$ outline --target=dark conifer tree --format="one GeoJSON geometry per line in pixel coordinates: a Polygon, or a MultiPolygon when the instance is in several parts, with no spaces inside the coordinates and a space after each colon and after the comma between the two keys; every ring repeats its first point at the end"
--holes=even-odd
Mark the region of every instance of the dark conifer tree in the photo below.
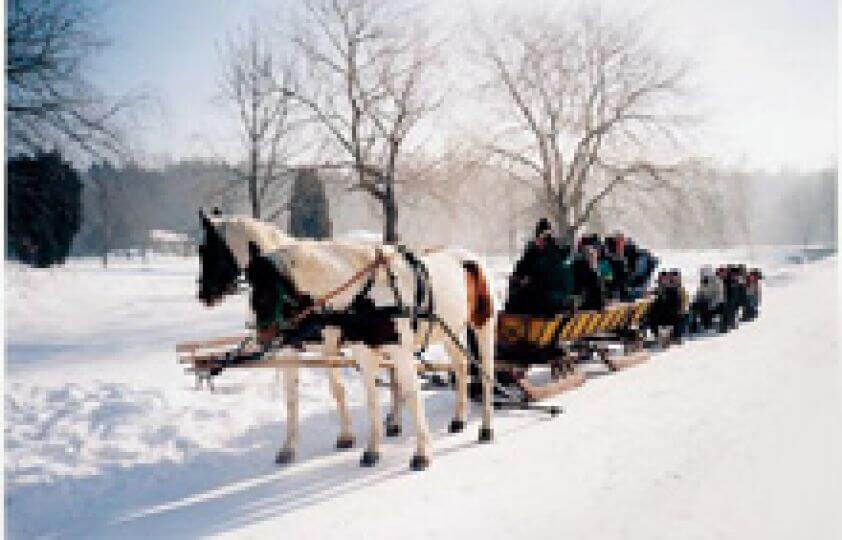
{"type": "Polygon", "coordinates": [[[315,171],[310,169],[298,171],[292,189],[290,216],[290,234],[295,237],[320,239],[329,238],[332,234],[332,226],[330,218],[328,201],[323,182],[315,171]]]}
{"type": "Polygon", "coordinates": [[[79,230],[81,219],[81,200],[82,184],[78,173],[56,152],[38,154],[34,157],[22,156],[11,159],[7,164],[7,245],[9,256],[35,266],[45,267],[63,262],[68,255],[73,238],[79,230]]]}

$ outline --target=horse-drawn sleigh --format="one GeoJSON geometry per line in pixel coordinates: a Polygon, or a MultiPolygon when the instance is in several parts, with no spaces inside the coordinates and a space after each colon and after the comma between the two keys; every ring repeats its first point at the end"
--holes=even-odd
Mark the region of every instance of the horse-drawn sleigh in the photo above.
{"type": "Polygon", "coordinates": [[[515,385],[522,391],[525,399],[535,401],[547,398],[580,385],[586,380],[578,365],[596,355],[612,372],[646,361],[648,355],[642,348],[642,323],[652,303],[651,297],[631,302],[619,302],[610,304],[602,311],[585,310],[556,315],[551,317],[501,312],[498,316],[495,362],[499,380],[515,385]],[[537,365],[547,365],[550,370],[550,381],[538,387],[529,380],[528,370],[537,365]]]}
{"type": "Polygon", "coordinates": [[[469,391],[483,404],[479,441],[492,441],[491,408],[535,409],[557,415],[561,408],[534,402],[582,384],[584,377],[575,364],[597,354],[612,371],[641,362],[646,356],[640,349],[640,326],[652,300],[614,304],[601,311],[575,311],[551,317],[497,312],[488,275],[478,258],[461,250],[411,250],[404,247],[363,243],[294,240],[270,225],[244,217],[202,216],[206,240],[200,248],[201,270],[199,297],[209,306],[242,289],[242,275],[248,281],[254,318],[252,331],[242,336],[179,344],[178,359],[211,387],[211,379],[227,368],[266,367],[282,370],[287,404],[287,437],[275,460],[281,464],[294,459],[298,432],[298,370],[309,367],[326,368],[339,413],[340,431],[336,444],[341,450],[355,445],[340,368],[355,367],[363,377],[371,432],[360,464],[369,466],[377,463],[383,430],[376,382],[383,369],[389,371],[392,403],[384,425],[388,437],[401,433],[401,406],[407,404],[414,422],[417,447],[410,467],[423,470],[429,463],[429,435],[420,394],[419,372],[446,371],[457,396],[450,432],[465,429],[469,391]],[[550,366],[551,382],[537,386],[527,377],[530,366],[550,366]],[[450,358],[450,363],[431,363],[423,354],[432,344],[441,344],[450,358]]]}

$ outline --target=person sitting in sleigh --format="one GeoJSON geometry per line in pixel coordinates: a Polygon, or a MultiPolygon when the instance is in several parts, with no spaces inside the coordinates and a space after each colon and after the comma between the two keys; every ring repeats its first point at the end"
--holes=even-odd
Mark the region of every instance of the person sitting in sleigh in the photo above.
{"type": "Polygon", "coordinates": [[[676,269],[659,272],[658,283],[655,293],[655,298],[650,309],[649,320],[649,326],[654,336],[661,336],[661,328],[670,328],[672,341],[680,343],[686,330],[689,318],[689,308],[688,295],[681,281],[681,273],[676,269]]]}
{"type": "Polygon", "coordinates": [[[510,279],[508,301],[505,308],[506,312],[542,315],[553,315],[573,308],[573,280],[569,247],[560,243],[553,235],[552,226],[548,219],[543,218],[536,223],[535,236],[527,245],[523,255],[516,265],[510,279]]]}
{"type": "Polygon", "coordinates": [[[700,269],[700,281],[690,311],[690,333],[698,333],[703,330],[712,329],[714,316],[722,314],[724,301],[724,289],[722,281],[714,272],[712,266],[706,265],[700,269]]]}

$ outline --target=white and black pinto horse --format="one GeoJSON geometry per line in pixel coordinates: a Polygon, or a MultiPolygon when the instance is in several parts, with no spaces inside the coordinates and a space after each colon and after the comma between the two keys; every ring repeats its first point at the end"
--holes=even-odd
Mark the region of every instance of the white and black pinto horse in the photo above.
{"type": "MultiPolygon", "coordinates": [[[[392,339],[381,342],[343,333],[342,326],[323,325],[319,339],[321,350],[326,355],[338,354],[341,347],[348,347],[363,376],[371,433],[360,464],[376,464],[383,432],[379,400],[375,382],[382,357],[391,359],[401,395],[394,398],[387,420],[387,434],[400,433],[401,401],[408,404],[415,426],[417,448],[410,467],[423,470],[430,461],[430,438],[418,381],[416,352],[421,347],[440,342],[452,360],[456,386],[456,404],[450,432],[464,430],[468,403],[467,380],[471,352],[478,359],[482,383],[483,414],[478,438],[483,442],[492,440],[492,390],[494,367],[495,307],[488,276],[478,258],[462,250],[444,249],[406,257],[393,245],[292,239],[271,225],[243,216],[202,216],[206,241],[200,250],[202,266],[199,296],[208,306],[235,290],[238,277],[244,270],[252,288],[252,307],[260,324],[258,335],[271,340],[273,327],[280,313],[288,319],[302,309],[315,307],[339,314],[355,301],[369,276],[372,282],[367,296],[376,307],[398,302],[405,306],[417,306],[418,268],[410,260],[420,261],[425,273],[425,284],[432,299],[433,316],[416,320],[404,315],[391,318],[392,339]],[[283,300],[291,297],[297,305],[290,306],[283,300]],[[366,277],[349,286],[352,277],[366,277]]],[[[277,457],[279,464],[294,458],[298,435],[298,367],[283,368],[288,420],[286,440],[277,457]]],[[[338,406],[341,426],[337,448],[353,447],[354,438],[339,369],[329,369],[330,387],[338,406]]]]}

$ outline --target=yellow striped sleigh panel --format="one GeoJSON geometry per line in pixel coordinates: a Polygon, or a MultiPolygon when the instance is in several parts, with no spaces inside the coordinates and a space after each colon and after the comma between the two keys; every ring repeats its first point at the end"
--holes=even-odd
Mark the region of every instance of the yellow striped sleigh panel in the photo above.
{"type": "Polygon", "coordinates": [[[560,315],[553,317],[542,317],[527,315],[499,313],[497,341],[503,345],[509,345],[526,342],[534,346],[543,347],[553,346],[560,342],[572,342],[596,335],[614,332],[634,326],[638,327],[653,303],[650,297],[630,303],[618,303],[609,305],[602,311],[581,311],[572,316],[560,315]]]}

